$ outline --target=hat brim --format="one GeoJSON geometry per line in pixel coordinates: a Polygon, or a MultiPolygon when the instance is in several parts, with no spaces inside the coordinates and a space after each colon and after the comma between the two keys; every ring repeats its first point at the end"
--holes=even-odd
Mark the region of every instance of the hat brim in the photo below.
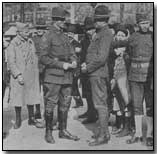
{"type": "Polygon", "coordinates": [[[54,21],[65,21],[65,17],[55,16],[53,16],[52,19],[54,21]]]}

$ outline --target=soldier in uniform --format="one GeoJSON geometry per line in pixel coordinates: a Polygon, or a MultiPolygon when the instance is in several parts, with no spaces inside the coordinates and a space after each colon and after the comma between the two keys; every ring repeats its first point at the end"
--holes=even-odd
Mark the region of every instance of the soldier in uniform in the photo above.
{"type": "Polygon", "coordinates": [[[45,137],[46,142],[47,142],[54,145],[55,141],[52,135],[52,130],[53,114],[55,106],[58,104],[58,111],[59,131],[59,138],[63,138],[77,141],[80,139],[76,136],[73,136],[72,134],[67,131],[67,122],[68,112],[71,102],[71,87],[73,79],[73,77],[72,70],[77,67],[76,57],[67,36],[63,33],[63,30],[65,18],[65,10],[59,7],[54,7],[52,10],[52,16],[53,24],[48,32],[43,36],[42,53],[40,61],[45,67],[44,89],[45,111],[46,128],[45,137]]]}
{"type": "Polygon", "coordinates": [[[17,36],[13,39],[8,47],[7,51],[8,65],[11,72],[10,87],[11,85],[10,100],[11,104],[15,107],[16,117],[16,121],[14,127],[14,129],[18,129],[21,125],[21,108],[25,105],[27,104],[29,117],[28,124],[31,125],[35,125],[36,123],[35,119],[34,118],[34,106],[35,104],[39,104],[41,101],[41,99],[39,87],[39,76],[38,63],[38,59],[35,53],[35,47],[33,42],[29,37],[28,39],[29,31],[27,25],[22,23],[17,23],[16,28],[17,26],[17,36]]]}
{"type": "Polygon", "coordinates": [[[95,8],[94,19],[95,25],[97,29],[97,33],[95,37],[92,40],[87,51],[86,62],[87,63],[82,65],[82,71],[87,72],[89,73],[92,91],[92,97],[96,110],[97,108],[98,114],[99,123],[100,127],[99,132],[95,139],[90,142],[89,141],[89,146],[94,146],[108,143],[109,139],[110,139],[110,135],[108,127],[108,121],[109,117],[107,101],[108,97],[108,85],[109,83],[108,78],[109,78],[107,62],[109,53],[110,46],[113,38],[112,33],[109,29],[108,25],[109,15],[110,12],[107,6],[101,5],[95,8]]]}
{"type": "MultiPolygon", "coordinates": [[[[131,138],[132,139],[127,140],[127,143],[130,144],[134,143],[139,141],[139,140],[142,135],[142,126],[143,106],[143,102],[145,98],[146,105],[147,115],[151,115],[151,106],[153,102],[152,97],[153,99],[153,95],[150,86],[151,79],[153,74],[153,61],[151,60],[153,53],[153,47],[152,34],[149,30],[150,22],[146,14],[144,13],[138,13],[137,15],[136,13],[136,18],[139,29],[140,30],[134,33],[133,33],[129,39],[129,45],[131,49],[130,57],[131,59],[131,64],[129,74],[129,78],[131,90],[131,97],[133,102],[135,117],[135,131],[131,138]]],[[[151,137],[151,133],[149,133],[148,138],[151,137]]],[[[151,118],[149,118],[148,121],[151,121],[151,118]]]]}

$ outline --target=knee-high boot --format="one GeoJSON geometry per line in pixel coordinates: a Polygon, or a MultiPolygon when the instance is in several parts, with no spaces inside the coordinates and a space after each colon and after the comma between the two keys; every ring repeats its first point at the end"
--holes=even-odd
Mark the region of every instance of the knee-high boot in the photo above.
{"type": "Polygon", "coordinates": [[[21,107],[15,107],[16,119],[16,121],[14,125],[14,129],[16,129],[20,128],[21,124],[21,107]]]}
{"type": "Polygon", "coordinates": [[[69,132],[68,132],[66,128],[67,128],[67,121],[68,111],[59,110],[58,113],[59,111],[58,115],[59,113],[59,138],[62,138],[72,140],[77,141],[80,139],[78,137],[73,135],[69,132]]]}
{"type": "Polygon", "coordinates": [[[45,115],[46,127],[45,138],[46,142],[51,143],[49,144],[54,144],[55,142],[55,141],[52,135],[52,128],[53,130],[52,126],[53,116],[53,112],[49,113],[51,114],[47,113],[45,115]]]}
{"type": "Polygon", "coordinates": [[[32,105],[27,105],[28,113],[28,117],[29,117],[28,121],[28,125],[35,125],[36,123],[36,121],[34,117],[34,106],[32,105]]]}

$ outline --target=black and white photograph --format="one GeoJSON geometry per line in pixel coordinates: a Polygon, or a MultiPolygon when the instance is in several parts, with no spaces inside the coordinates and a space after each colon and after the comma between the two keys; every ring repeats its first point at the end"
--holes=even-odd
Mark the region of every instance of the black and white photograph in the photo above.
{"type": "Polygon", "coordinates": [[[23,2],[2,2],[2,151],[24,150],[28,151],[90,151],[154,151],[154,107],[154,19],[154,2],[93,2],[23,2]]]}

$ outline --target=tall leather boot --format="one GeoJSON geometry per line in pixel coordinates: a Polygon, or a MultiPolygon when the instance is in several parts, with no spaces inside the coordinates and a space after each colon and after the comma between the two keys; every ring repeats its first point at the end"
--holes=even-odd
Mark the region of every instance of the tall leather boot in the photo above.
{"type": "Polygon", "coordinates": [[[28,117],[29,117],[28,121],[28,125],[36,125],[37,122],[34,117],[34,106],[32,105],[27,105],[28,113],[28,117]]]}
{"type": "Polygon", "coordinates": [[[14,129],[16,129],[20,128],[21,124],[21,107],[15,107],[16,119],[16,121],[14,125],[14,129]]]}
{"type": "Polygon", "coordinates": [[[58,112],[59,116],[59,138],[67,139],[77,141],[80,139],[78,137],[73,135],[69,132],[68,132],[66,128],[67,128],[67,119],[68,111],[58,111],[59,113],[58,112]]]}
{"type": "Polygon", "coordinates": [[[35,119],[41,119],[41,113],[40,108],[40,104],[36,104],[35,106],[36,108],[35,115],[35,119]]]}
{"type": "Polygon", "coordinates": [[[98,109],[99,120],[100,124],[100,129],[98,137],[93,141],[89,142],[89,146],[95,146],[103,144],[107,144],[110,139],[110,135],[108,127],[108,122],[109,116],[108,118],[108,113],[107,109],[98,109]]]}
{"type": "Polygon", "coordinates": [[[53,112],[50,114],[46,113],[45,117],[46,125],[45,138],[46,142],[52,144],[56,143],[55,142],[55,141],[52,135],[52,128],[53,130],[52,126],[53,116],[53,112]]]}

